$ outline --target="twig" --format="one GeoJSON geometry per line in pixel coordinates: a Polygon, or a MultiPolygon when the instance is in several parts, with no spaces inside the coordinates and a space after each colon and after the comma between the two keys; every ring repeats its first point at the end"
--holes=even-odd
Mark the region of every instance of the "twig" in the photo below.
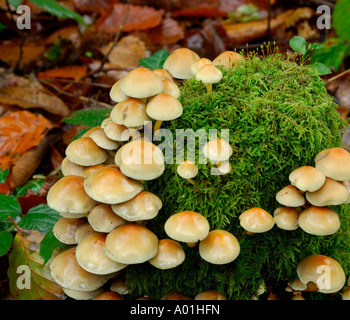
{"type": "Polygon", "coordinates": [[[74,80],[65,79],[55,78],[54,79],[48,78],[50,79],[45,79],[46,81],[55,82],[63,82],[75,84],[80,84],[87,85],[104,88],[109,88],[112,86],[105,84],[99,83],[89,82],[74,80]]]}
{"type": "Polygon", "coordinates": [[[350,69],[348,69],[335,76],[327,80],[326,83],[327,84],[330,82],[342,77],[344,75],[348,73],[350,73],[350,69]]]}

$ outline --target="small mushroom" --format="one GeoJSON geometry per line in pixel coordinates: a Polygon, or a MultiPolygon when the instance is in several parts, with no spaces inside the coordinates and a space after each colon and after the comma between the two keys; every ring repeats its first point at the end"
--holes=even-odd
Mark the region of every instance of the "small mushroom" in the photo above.
{"type": "Polygon", "coordinates": [[[233,152],[233,150],[229,143],[222,139],[212,139],[204,145],[203,150],[202,150],[206,158],[207,158],[211,161],[216,162],[217,166],[220,167],[222,161],[225,161],[229,159],[233,152]]]}
{"type": "Polygon", "coordinates": [[[204,66],[199,69],[196,73],[195,77],[198,81],[202,81],[205,86],[207,90],[207,93],[212,93],[212,84],[215,83],[219,82],[222,78],[222,73],[218,68],[211,64],[205,64],[204,66]]]}
{"type": "Polygon", "coordinates": [[[82,176],[82,173],[83,171],[86,167],[78,165],[72,162],[66,157],[65,157],[62,162],[61,165],[61,170],[63,175],[65,176],[69,175],[82,176]]]}
{"type": "Polygon", "coordinates": [[[77,244],[78,244],[86,237],[91,234],[95,232],[90,223],[87,222],[80,225],[76,228],[75,235],[75,239],[77,244]]]}
{"type": "Polygon", "coordinates": [[[189,160],[186,160],[177,166],[177,172],[179,176],[185,179],[189,182],[194,185],[195,183],[193,179],[198,173],[198,168],[193,162],[189,160]]]}
{"type": "Polygon", "coordinates": [[[69,245],[78,243],[76,240],[75,235],[76,229],[81,225],[87,222],[85,218],[67,218],[61,217],[55,224],[53,228],[53,233],[56,238],[61,242],[65,244],[69,244],[69,245]]]}
{"type": "Polygon", "coordinates": [[[174,80],[172,76],[168,70],[162,69],[155,69],[151,71],[156,74],[156,75],[161,78],[160,79],[164,81],[164,80],[168,80],[169,81],[174,82],[174,80]]]}
{"type": "Polygon", "coordinates": [[[131,136],[131,132],[128,128],[123,125],[119,125],[111,120],[104,124],[103,129],[107,137],[111,139],[111,140],[120,141],[127,141],[129,140],[131,136]]]}
{"type": "Polygon", "coordinates": [[[227,231],[223,230],[212,230],[205,239],[201,240],[199,244],[199,253],[202,258],[208,262],[214,264],[220,265],[229,263],[235,260],[238,256],[240,252],[240,246],[238,241],[236,237],[231,233],[227,231]]]}
{"type": "Polygon", "coordinates": [[[128,96],[124,94],[120,88],[120,83],[123,78],[122,78],[118,80],[112,87],[109,94],[111,99],[116,102],[120,102],[129,98],[128,96]]]}
{"type": "Polygon", "coordinates": [[[89,300],[93,298],[100,293],[103,292],[103,288],[102,287],[92,291],[82,291],[72,290],[64,288],[62,288],[65,294],[69,297],[76,300],[89,300]]]}
{"type": "Polygon", "coordinates": [[[90,300],[124,300],[124,298],[119,294],[115,292],[109,291],[105,291],[97,295],[93,298],[90,300]]]}
{"type": "Polygon", "coordinates": [[[202,58],[193,63],[191,67],[191,71],[195,76],[197,72],[198,72],[200,68],[207,64],[213,64],[212,61],[206,58],[202,58]]]}
{"type": "Polygon", "coordinates": [[[127,264],[136,264],[145,262],[153,258],[158,253],[158,238],[154,233],[142,225],[134,223],[130,223],[118,227],[108,234],[105,243],[105,254],[111,259],[120,263],[127,264]]]}
{"type": "Polygon", "coordinates": [[[265,210],[256,206],[245,211],[239,216],[240,224],[246,231],[253,233],[261,233],[266,232],[273,228],[273,227],[275,223],[273,216],[265,210]]]}
{"type": "Polygon", "coordinates": [[[121,277],[121,276],[114,279],[110,286],[110,290],[117,293],[122,295],[126,295],[130,293],[130,287],[125,281],[124,277],[121,277]]]}
{"type": "Polygon", "coordinates": [[[218,55],[213,61],[213,65],[215,66],[222,65],[229,68],[233,67],[239,61],[240,61],[244,60],[244,57],[236,52],[232,51],[225,51],[218,55]]]}
{"type": "Polygon", "coordinates": [[[301,191],[296,187],[292,185],[288,185],[280,190],[276,195],[276,200],[281,204],[288,207],[299,207],[305,205],[305,198],[301,191]]]}
{"type": "Polygon", "coordinates": [[[175,82],[168,80],[162,80],[164,85],[164,89],[162,93],[165,93],[170,95],[177,99],[180,97],[181,93],[180,89],[179,88],[175,82]]]}
{"type": "Polygon", "coordinates": [[[287,230],[295,230],[299,227],[298,222],[299,211],[295,208],[289,207],[278,207],[274,212],[273,216],[276,224],[280,229],[287,230]]]}
{"type": "Polygon", "coordinates": [[[194,298],[194,300],[227,300],[225,296],[218,292],[213,290],[208,290],[197,294],[194,298]]]}
{"type": "Polygon", "coordinates": [[[108,138],[105,133],[104,129],[100,128],[99,128],[92,132],[89,137],[96,143],[96,145],[103,149],[108,150],[113,150],[117,149],[120,145],[120,143],[118,141],[108,138]]]}
{"type": "Polygon", "coordinates": [[[312,192],[316,191],[322,187],[326,180],[326,176],[319,170],[311,166],[302,166],[292,171],[289,176],[289,179],[292,185],[298,188],[299,190],[312,192]]]}

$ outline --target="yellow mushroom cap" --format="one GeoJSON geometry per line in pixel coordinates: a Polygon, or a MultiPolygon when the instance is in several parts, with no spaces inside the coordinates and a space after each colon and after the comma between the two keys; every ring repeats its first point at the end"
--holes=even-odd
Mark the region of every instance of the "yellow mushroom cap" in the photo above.
{"type": "Polygon", "coordinates": [[[263,209],[258,207],[253,207],[243,212],[239,217],[240,221],[240,225],[247,231],[255,233],[259,233],[266,232],[273,228],[275,222],[273,216],[269,213],[263,209]]]}
{"type": "Polygon", "coordinates": [[[70,176],[65,176],[60,179],[52,186],[48,192],[47,197],[47,203],[49,207],[61,213],[87,213],[96,205],[96,201],[89,197],[84,188],[84,178],[78,176],[68,175],[70,176]]]}
{"type": "Polygon", "coordinates": [[[77,244],[78,242],[76,241],[75,234],[78,227],[79,226],[86,223],[86,219],[84,218],[67,218],[61,217],[55,224],[53,228],[53,232],[55,237],[61,242],[65,244],[77,244]]]}
{"type": "Polygon", "coordinates": [[[319,207],[313,206],[306,209],[301,212],[298,219],[298,223],[301,229],[306,232],[310,234],[321,236],[329,235],[335,233],[339,230],[340,226],[340,222],[338,214],[332,210],[327,207],[319,207]]]}
{"type": "Polygon", "coordinates": [[[345,285],[346,277],[344,271],[340,264],[334,259],[330,257],[323,255],[316,254],[308,256],[299,262],[297,266],[297,273],[299,278],[302,283],[307,284],[310,282],[312,282],[317,285],[319,292],[324,293],[333,293],[338,291],[345,285]]]}
{"type": "Polygon", "coordinates": [[[155,120],[170,121],[179,118],[183,112],[183,108],[180,102],[176,98],[169,94],[165,93],[160,93],[151,99],[147,104],[146,111],[148,116],[155,120]]]}
{"type": "Polygon", "coordinates": [[[202,58],[198,60],[192,64],[191,68],[191,72],[195,75],[201,67],[202,67],[207,64],[213,64],[212,61],[206,58],[202,58]]]}
{"type": "Polygon", "coordinates": [[[205,157],[213,161],[224,161],[229,159],[233,152],[233,150],[229,143],[222,139],[212,139],[204,145],[203,150],[205,157]]]}
{"type": "Polygon", "coordinates": [[[181,177],[185,179],[190,179],[195,177],[198,173],[198,168],[192,161],[188,160],[187,160],[183,162],[177,167],[177,172],[179,175],[181,177]]]}
{"type": "Polygon", "coordinates": [[[120,102],[129,98],[128,96],[124,94],[120,88],[120,83],[123,78],[122,78],[118,80],[112,87],[109,94],[111,99],[116,102],[120,102]]]}
{"type": "Polygon", "coordinates": [[[296,230],[298,227],[298,219],[299,213],[297,209],[296,208],[288,207],[278,207],[274,212],[274,219],[276,224],[280,229],[287,230],[296,230]]]}
{"type": "Polygon", "coordinates": [[[294,186],[292,185],[288,185],[280,190],[276,195],[276,200],[281,204],[285,206],[292,207],[297,207],[302,206],[305,204],[305,200],[304,196],[300,190],[294,186]]]}
{"type": "Polygon", "coordinates": [[[124,269],[127,265],[112,260],[106,256],[104,252],[106,238],[107,234],[95,232],[85,237],[77,246],[76,249],[76,258],[79,265],[84,269],[89,272],[102,275],[106,274],[110,274],[118,271],[124,269]]]}
{"type": "Polygon", "coordinates": [[[173,82],[174,80],[172,76],[169,72],[170,71],[168,71],[164,69],[155,69],[151,71],[157,75],[157,76],[161,78],[161,80],[167,80],[173,82]]]}
{"type": "Polygon", "coordinates": [[[156,256],[149,260],[149,263],[155,267],[163,270],[173,268],[181,264],[185,259],[185,253],[181,245],[177,242],[171,239],[160,239],[158,245],[158,251],[156,256]]]}
{"type": "Polygon", "coordinates": [[[105,246],[105,254],[111,259],[118,262],[126,264],[133,264],[142,263],[154,257],[158,251],[158,238],[154,233],[145,227],[135,223],[123,225],[115,229],[107,235],[105,246]]]}
{"type": "Polygon", "coordinates": [[[72,162],[79,165],[84,166],[90,166],[103,163],[107,158],[108,155],[106,151],[98,146],[90,137],[80,137],[70,143],[67,147],[65,152],[68,159],[72,162]]]}
{"type": "Polygon", "coordinates": [[[101,287],[97,289],[92,291],[80,291],[63,288],[64,293],[69,297],[76,300],[89,300],[93,298],[104,290],[103,287],[101,287]]]}
{"type": "Polygon", "coordinates": [[[105,129],[99,128],[98,129],[91,133],[89,137],[96,143],[96,145],[103,149],[108,150],[112,150],[116,149],[120,146],[119,142],[118,142],[107,137],[104,130],[105,129]]]}
{"type": "Polygon", "coordinates": [[[304,191],[308,191],[313,192],[321,188],[325,181],[326,177],[321,171],[311,166],[302,166],[292,171],[289,176],[289,179],[292,185],[296,186],[299,190],[304,191]]]}
{"type": "Polygon", "coordinates": [[[181,79],[189,79],[195,76],[193,74],[191,71],[191,67],[193,63],[200,59],[200,58],[196,53],[191,50],[187,48],[180,48],[173,51],[168,57],[165,61],[163,65],[163,69],[167,70],[174,78],[181,79]]]}
{"type": "Polygon", "coordinates": [[[215,83],[219,82],[222,78],[222,72],[212,64],[206,64],[200,68],[196,73],[195,78],[199,81],[201,81],[206,84],[211,83],[215,83]]]}
{"type": "Polygon", "coordinates": [[[214,264],[226,264],[231,262],[235,260],[238,256],[240,252],[240,246],[238,241],[236,237],[232,234],[224,230],[212,230],[205,239],[201,240],[199,244],[199,253],[202,258],[208,262],[214,264]]]}
{"type": "Polygon", "coordinates": [[[350,180],[350,153],[346,150],[342,148],[330,148],[322,151],[316,155],[315,160],[315,167],[319,170],[323,172],[325,176],[331,178],[335,180],[342,181],[350,180]]]}
{"type": "Polygon", "coordinates": [[[83,171],[86,167],[78,165],[72,162],[66,157],[65,157],[62,162],[61,165],[61,170],[63,175],[65,176],[69,175],[82,176],[82,173],[83,171]]]}
{"type": "Polygon", "coordinates": [[[213,61],[213,66],[222,65],[229,68],[230,68],[234,65],[239,61],[244,60],[244,57],[237,53],[233,51],[226,51],[219,54],[213,61]]]}
{"type": "Polygon", "coordinates": [[[143,67],[139,67],[129,72],[125,77],[123,77],[119,85],[122,92],[126,95],[132,98],[147,98],[153,96],[162,92],[164,88],[164,85],[161,79],[154,73],[150,69],[143,67]]]}
{"type": "Polygon", "coordinates": [[[118,141],[127,141],[130,139],[131,133],[130,135],[130,131],[126,126],[122,125],[119,125],[111,120],[105,124],[103,128],[103,129],[107,137],[113,140],[118,141]]]}
{"type": "Polygon", "coordinates": [[[90,197],[99,202],[109,204],[114,204],[124,202],[129,200],[137,194],[143,190],[143,185],[139,182],[134,180],[127,177],[114,165],[109,165],[95,171],[87,176],[84,181],[84,187],[86,192],[90,197]]]}
{"type": "Polygon", "coordinates": [[[180,97],[181,93],[180,89],[179,88],[175,82],[168,80],[162,80],[164,85],[164,89],[162,93],[166,93],[172,96],[177,99],[180,97]]]}
{"type": "Polygon", "coordinates": [[[202,240],[208,235],[210,227],[208,220],[204,216],[199,213],[191,211],[184,211],[176,213],[169,217],[165,223],[164,228],[167,235],[171,238],[177,241],[186,242],[197,242],[198,240],[202,240]]]}
{"type": "Polygon", "coordinates": [[[76,247],[73,247],[57,255],[52,261],[50,265],[51,275],[55,282],[64,288],[71,290],[82,291],[92,291],[97,289],[104,285],[109,279],[108,275],[99,275],[91,273],[82,268],[78,263],[76,259],[76,247]]]}
{"type": "Polygon", "coordinates": [[[336,205],[345,204],[347,201],[349,196],[349,192],[346,186],[342,183],[331,178],[326,177],[326,181],[320,189],[314,192],[306,192],[306,198],[312,205],[317,206],[323,206],[336,205]]]}
{"type": "Polygon", "coordinates": [[[218,292],[213,290],[208,290],[200,293],[195,296],[194,300],[227,300],[225,296],[218,292]]]}
{"type": "Polygon", "coordinates": [[[152,193],[147,191],[142,191],[130,200],[122,203],[112,205],[112,210],[119,216],[128,221],[134,221],[149,220],[155,218],[162,207],[162,202],[159,197],[152,193]]]}

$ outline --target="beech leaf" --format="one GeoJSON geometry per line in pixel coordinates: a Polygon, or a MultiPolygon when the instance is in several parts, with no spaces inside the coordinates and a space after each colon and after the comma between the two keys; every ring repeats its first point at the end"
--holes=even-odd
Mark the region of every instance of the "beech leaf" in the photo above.
{"type": "Polygon", "coordinates": [[[156,69],[160,69],[162,68],[165,61],[169,55],[169,53],[164,49],[160,49],[148,57],[139,60],[140,66],[142,66],[148,68],[152,70],[156,69]]]}

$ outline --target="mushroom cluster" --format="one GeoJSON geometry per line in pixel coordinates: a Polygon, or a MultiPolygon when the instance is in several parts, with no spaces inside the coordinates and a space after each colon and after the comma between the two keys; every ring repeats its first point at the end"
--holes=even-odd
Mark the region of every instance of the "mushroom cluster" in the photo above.
{"type": "Polygon", "coordinates": [[[336,233],[340,227],[340,220],[338,214],[328,206],[335,206],[350,203],[350,190],[349,186],[350,174],[350,154],[346,149],[336,147],[323,150],[316,155],[315,160],[315,166],[302,166],[292,171],[289,175],[290,184],[278,191],[276,195],[276,200],[284,207],[278,207],[274,213],[274,218],[278,227],[285,230],[294,230],[299,227],[304,231],[310,234],[321,236],[330,235],[336,233]]]}

